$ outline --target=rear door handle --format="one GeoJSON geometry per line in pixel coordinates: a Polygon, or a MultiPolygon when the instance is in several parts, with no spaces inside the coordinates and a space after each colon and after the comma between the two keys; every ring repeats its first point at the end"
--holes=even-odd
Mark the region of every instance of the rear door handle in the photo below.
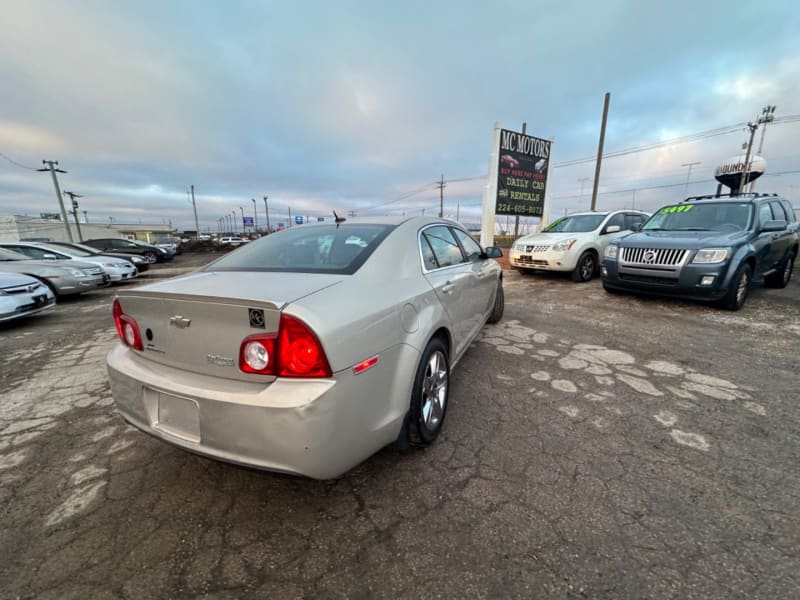
{"type": "Polygon", "coordinates": [[[443,293],[448,294],[452,293],[454,291],[455,287],[452,283],[448,281],[443,285],[441,289],[443,293]]]}

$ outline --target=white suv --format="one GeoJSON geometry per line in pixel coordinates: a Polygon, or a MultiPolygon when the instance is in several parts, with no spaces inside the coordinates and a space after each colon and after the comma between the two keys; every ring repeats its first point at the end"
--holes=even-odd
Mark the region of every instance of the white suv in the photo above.
{"type": "Polygon", "coordinates": [[[640,227],[650,217],[646,213],[630,210],[622,210],[605,213],[591,212],[570,214],[548,225],[542,232],[525,236],[516,240],[511,249],[509,259],[511,266],[523,272],[537,270],[563,271],[570,272],[573,280],[579,282],[589,281],[596,273],[605,248],[610,241],[617,239],[640,227]]]}

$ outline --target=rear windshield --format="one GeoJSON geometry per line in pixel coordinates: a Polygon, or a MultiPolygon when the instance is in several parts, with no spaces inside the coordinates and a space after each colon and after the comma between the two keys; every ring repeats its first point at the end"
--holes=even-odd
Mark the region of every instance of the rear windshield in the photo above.
{"type": "Polygon", "coordinates": [[[647,230],[692,231],[717,231],[725,233],[733,233],[749,229],[752,215],[752,204],[745,202],[726,201],[709,203],[685,203],[663,207],[649,219],[642,229],[647,230]]]}
{"type": "Polygon", "coordinates": [[[207,266],[204,270],[232,270],[351,274],[359,268],[388,234],[393,230],[394,226],[372,224],[347,224],[343,225],[311,225],[299,226],[275,233],[245,245],[207,266]]]}

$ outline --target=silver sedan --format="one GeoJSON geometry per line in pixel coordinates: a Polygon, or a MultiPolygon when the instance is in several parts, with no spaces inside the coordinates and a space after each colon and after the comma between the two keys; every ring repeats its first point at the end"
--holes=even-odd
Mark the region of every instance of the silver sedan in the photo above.
{"type": "Polygon", "coordinates": [[[189,451],[231,462],[322,479],[338,476],[388,444],[425,446],[433,442],[441,431],[447,411],[451,371],[487,321],[496,322],[503,316],[502,268],[492,259],[503,255],[498,248],[483,248],[455,222],[428,218],[387,218],[294,227],[253,242],[186,276],[120,292],[112,307],[121,342],[107,356],[113,397],[122,416],[139,429],[189,451]]]}
{"type": "Polygon", "coordinates": [[[57,297],[76,294],[95,289],[108,283],[109,278],[102,267],[93,264],[68,260],[33,260],[26,256],[0,247],[0,270],[10,272],[25,274],[38,279],[54,292],[57,297]]]}
{"type": "Polygon", "coordinates": [[[0,272],[0,322],[7,321],[32,315],[55,306],[55,295],[48,287],[32,277],[15,273],[0,272]]]}

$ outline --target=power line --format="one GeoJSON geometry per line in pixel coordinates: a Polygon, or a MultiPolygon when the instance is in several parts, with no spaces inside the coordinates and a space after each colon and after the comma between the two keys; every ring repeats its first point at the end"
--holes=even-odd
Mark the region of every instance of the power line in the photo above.
{"type": "Polygon", "coordinates": [[[29,170],[35,171],[39,170],[37,168],[24,165],[14,160],[7,156],[2,153],[0,153],[0,157],[1,157],[10,163],[18,167],[29,170]]]}

